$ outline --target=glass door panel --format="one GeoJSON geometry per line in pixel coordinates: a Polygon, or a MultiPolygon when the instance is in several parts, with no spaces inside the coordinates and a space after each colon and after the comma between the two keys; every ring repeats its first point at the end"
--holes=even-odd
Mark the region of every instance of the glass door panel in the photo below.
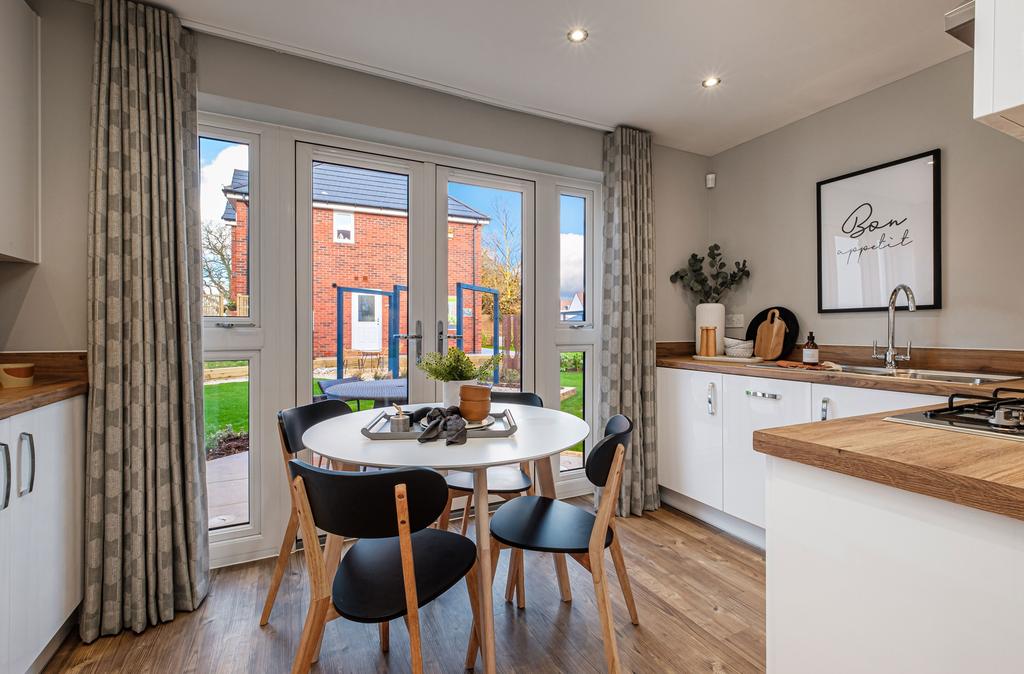
{"type": "Polygon", "coordinates": [[[438,208],[438,224],[445,234],[447,267],[444,282],[447,306],[446,335],[438,342],[463,349],[475,362],[482,362],[498,353],[502,358],[490,378],[497,390],[522,391],[525,363],[524,317],[524,250],[527,216],[532,216],[532,184],[445,170],[446,206],[444,213],[438,208]]]}
{"type": "MultiPolygon", "coordinates": [[[[417,189],[424,169],[421,163],[387,159],[351,152],[300,144],[298,156],[299,209],[306,222],[307,247],[299,249],[300,306],[308,307],[309,333],[299,342],[308,344],[308,361],[300,369],[300,391],[310,391],[311,400],[328,398],[346,401],[354,410],[410,401],[410,361],[421,350],[422,318],[413,319],[410,331],[410,316],[422,316],[415,306],[422,298],[410,293],[410,272],[433,261],[410,257],[411,244],[422,236],[425,209],[417,189]]],[[[412,381],[414,392],[421,378],[413,366],[412,381]]]]}

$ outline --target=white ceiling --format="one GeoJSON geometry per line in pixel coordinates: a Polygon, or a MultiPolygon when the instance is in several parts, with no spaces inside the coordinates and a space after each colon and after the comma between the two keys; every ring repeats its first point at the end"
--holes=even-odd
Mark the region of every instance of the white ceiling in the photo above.
{"type": "Polygon", "coordinates": [[[708,156],[966,51],[966,47],[944,33],[943,15],[957,0],[430,0],[164,0],[191,27],[512,108],[604,129],[624,123],[654,131],[656,142],[708,156]],[[569,45],[564,34],[576,24],[588,28],[591,37],[582,45],[569,45]],[[699,82],[711,73],[721,76],[724,84],[713,90],[701,89],[699,82]]]}

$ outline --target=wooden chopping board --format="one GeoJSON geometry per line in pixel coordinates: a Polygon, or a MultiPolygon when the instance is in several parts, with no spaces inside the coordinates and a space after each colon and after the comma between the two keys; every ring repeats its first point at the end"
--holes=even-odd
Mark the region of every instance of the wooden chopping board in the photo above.
{"type": "Polygon", "coordinates": [[[765,360],[775,360],[781,355],[787,328],[777,309],[772,309],[758,328],[755,339],[754,355],[765,360]]]}

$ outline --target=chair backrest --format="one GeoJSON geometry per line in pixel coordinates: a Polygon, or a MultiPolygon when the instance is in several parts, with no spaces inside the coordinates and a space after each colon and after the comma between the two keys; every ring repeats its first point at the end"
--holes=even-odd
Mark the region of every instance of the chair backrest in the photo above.
{"type": "Polygon", "coordinates": [[[594,446],[586,460],[585,471],[588,480],[598,487],[604,487],[607,483],[614,459],[617,446],[621,444],[628,449],[634,424],[627,416],[619,414],[612,417],[605,426],[605,436],[594,446]]]}
{"type": "Polygon", "coordinates": [[[305,448],[302,442],[302,435],[314,425],[328,419],[352,412],[347,403],[336,400],[324,400],[318,402],[289,409],[278,412],[278,420],[284,451],[290,455],[294,455],[305,448]]]}
{"type": "Polygon", "coordinates": [[[321,529],[339,536],[354,538],[382,538],[398,536],[395,485],[406,484],[410,532],[416,532],[432,524],[440,515],[447,503],[448,487],[441,473],[428,468],[400,468],[368,472],[345,472],[320,469],[296,458],[288,462],[292,478],[302,478],[314,524],[321,529]]]}
{"type": "Polygon", "coordinates": [[[538,407],[543,407],[543,402],[540,396],[535,393],[529,392],[491,392],[491,401],[494,402],[509,404],[515,404],[538,407]]]}

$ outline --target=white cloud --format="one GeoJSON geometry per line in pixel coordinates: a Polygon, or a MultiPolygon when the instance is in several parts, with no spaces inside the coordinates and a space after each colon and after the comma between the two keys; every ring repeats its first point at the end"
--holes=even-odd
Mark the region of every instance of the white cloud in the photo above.
{"type": "Polygon", "coordinates": [[[575,293],[584,289],[585,260],[584,251],[584,235],[563,232],[560,236],[560,254],[561,270],[560,295],[570,297],[575,293]]]}
{"type": "Polygon", "coordinates": [[[222,188],[230,184],[234,169],[248,170],[248,147],[244,144],[229,146],[216,155],[212,161],[201,168],[200,201],[202,220],[219,222],[226,206],[226,201],[222,188]]]}

